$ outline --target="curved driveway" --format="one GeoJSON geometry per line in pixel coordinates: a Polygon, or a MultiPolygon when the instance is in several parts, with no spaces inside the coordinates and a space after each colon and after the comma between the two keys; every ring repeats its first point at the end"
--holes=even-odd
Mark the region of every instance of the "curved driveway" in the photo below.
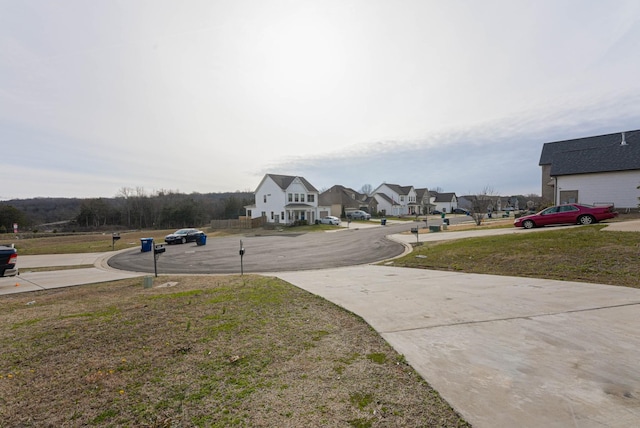
{"type": "MultiPolygon", "coordinates": [[[[157,261],[158,273],[166,274],[189,273],[205,274],[236,273],[240,272],[240,240],[242,240],[245,251],[243,262],[244,271],[253,273],[320,269],[349,266],[370,263],[394,257],[403,253],[405,248],[402,244],[388,239],[387,235],[403,232],[417,226],[423,227],[424,223],[404,222],[383,227],[375,224],[352,224],[349,229],[340,229],[335,231],[303,233],[273,232],[268,235],[258,236],[231,237],[208,239],[207,245],[199,246],[194,243],[179,245],[165,245],[166,252],[160,255],[157,261]]],[[[153,255],[149,252],[143,253],[138,249],[113,256],[108,262],[109,266],[120,270],[140,272],[154,272],[153,255]]]]}

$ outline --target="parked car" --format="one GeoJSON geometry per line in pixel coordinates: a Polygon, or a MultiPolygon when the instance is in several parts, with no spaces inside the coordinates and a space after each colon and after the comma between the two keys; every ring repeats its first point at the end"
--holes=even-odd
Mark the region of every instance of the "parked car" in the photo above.
{"type": "Polygon", "coordinates": [[[184,229],[180,229],[173,233],[166,236],[164,240],[168,244],[183,244],[189,242],[195,242],[197,237],[204,232],[194,228],[186,228],[184,229]]]}
{"type": "Polygon", "coordinates": [[[441,211],[437,210],[432,210],[431,213],[433,215],[441,215],[442,213],[441,211]]]}
{"type": "Polygon", "coordinates": [[[349,218],[355,220],[367,220],[371,219],[371,215],[368,213],[364,211],[360,210],[357,210],[346,213],[347,218],[349,218]]]}
{"type": "Polygon", "coordinates": [[[460,214],[471,215],[470,212],[464,209],[460,208],[455,208],[451,211],[455,214],[460,214]]]}
{"type": "Polygon", "coordinates": [[[17,251],[15,248],[7,246],[0,246],[0,277],[7,276],[14,276],[19,274],[17,266],[17,251]]]}
{"type": "Polygon", "coordinates": [[[332,216],[325,216],[320,219],[319,222],[321,224],[340,225],[341,221],[338,217],[332,216]]]}
{"type": "Polygon", "coordinates": [[[613,206],[595,206],[573,203],[575,204],[566,204],[549,207],[535,214],[528,215],[517,218],[514,222],[514,227],[522,227],[528,229],[555,224],[581,224],[586,225],[613,218],[618,217],[618,212],[614,211],[613,206]]]}

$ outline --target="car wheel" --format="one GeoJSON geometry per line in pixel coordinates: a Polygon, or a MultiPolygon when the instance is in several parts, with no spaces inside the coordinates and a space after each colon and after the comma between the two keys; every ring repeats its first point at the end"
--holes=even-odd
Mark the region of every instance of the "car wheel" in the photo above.
{"type": "Polygon", "coordinates": [[[182,237],[184,238],[181,238],[181,244],[185,244],[186,242],[186,238],[182,237]]]}
{"type": "Polygon", "coordinates": [[[595,220],[592,216],[588,215],[583,215],[578,218],[578,222],[583,225],[589,225],[595,222],[595,220]]]}
{"type": "Polygon", "coordinates": [[[523,227],[526,229],[531,229],[535,227],[535,223],[531,220],[525,220],[523,223],[523,227]]]}

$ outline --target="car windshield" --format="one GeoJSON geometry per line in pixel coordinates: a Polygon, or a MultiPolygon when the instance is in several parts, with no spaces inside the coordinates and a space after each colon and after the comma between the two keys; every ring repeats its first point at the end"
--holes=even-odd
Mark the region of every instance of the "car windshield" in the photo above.
{"type": "Polygon", "coordinates": [[[188,234],[191,229],[181,229],[177,231],[174,233],[177,235],[184,235],[188,234]]]}

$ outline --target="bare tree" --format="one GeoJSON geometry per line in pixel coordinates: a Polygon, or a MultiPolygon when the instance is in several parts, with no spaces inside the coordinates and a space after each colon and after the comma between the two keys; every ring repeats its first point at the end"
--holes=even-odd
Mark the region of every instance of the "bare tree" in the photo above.
{"type": "Polygon", "coordinates": [[[364,184],[359,191],[359,193],[369,196],[371,196],[373,191],[373,188],[371,184],[364,184]]]}
{"type": "Polygon", "coordinates": [[[481,225],[482,221],[488,213],[492,211],[496,200],[496,193],[491,186],[485,186],[480,194],[475,195],[473,200],[472,206],[470,211],[473,219],[477,226],[481,225]]]}

